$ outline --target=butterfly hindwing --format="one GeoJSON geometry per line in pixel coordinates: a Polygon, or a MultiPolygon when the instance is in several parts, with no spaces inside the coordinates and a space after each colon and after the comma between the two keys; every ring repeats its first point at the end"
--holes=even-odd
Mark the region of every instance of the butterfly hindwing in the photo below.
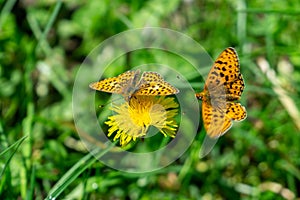
{"type": "Polygon", "coordinates": [[[240,104],[241,103],[232,102],[228,102],[226,105],[226,117],[230,119],[231,120],[237,121],[241,121],[247,117],[247,115],[245,107],[240,104]]]}
{"type": "Polygon", "coordinates": [[[205,101],[203,101],[202,104],[202,116],[204,122],[204,126],[207,131],[207,133],[210,137],[214,137],[215,138],[220,136],[226,133],[232,125],[232,121],[241,121],[246,118],[247,114],[246,113],[246,109],[239,103],[232,102],[226,103],[226,108],[223,109],[219,107],[213,107],[212,105],[205,101]]]}
{"type": "Polygon", "coordinates": [[[214,107],[208,102],[203,100],[202,105],[202,117],[204,125],[204,127],[208,135],[213,138],[216,138],[226,133],[232,125],[231,121],[226,115],[226,108],[222,109],[215,107],[214,107]]]}

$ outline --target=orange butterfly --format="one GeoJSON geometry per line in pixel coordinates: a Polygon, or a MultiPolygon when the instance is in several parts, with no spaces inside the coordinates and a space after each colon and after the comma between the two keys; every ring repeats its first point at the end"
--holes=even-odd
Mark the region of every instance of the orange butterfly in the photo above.
{"type": "Polygon", "coordinates": [[[152,72],[148,71],[141,74],[141,70],[130,70],[132,71],[127,71],[115,77],[105,79],[98,82],[90,83],[89,87],[95,90],[111,93],[120,94],[124,96],[126,101],[129,101],[132,96],[137,95],[143,95],[150,96],[148,95],[157,96],[162,96],[176,94],[180,91],[179,90],[164,80],[162,76],[156,72],[152,72]]]}
{"type": "Polygon", "coordinates": [[[238,56],[234,48],[230,47],[222,52],[216,60],[209,73],[203,91],[199,93],[196,93],[196,97],[202,101],[202,117],[205,129],[209,137],[213,138],[217,138],[225,133],[229,130],[232,125],[232,121],[242,121],[247,116],[245,107],[238,103],[233,101],[239,100],[244,89],[244,81],[242,76],[240,72],[240,66],[238,56]]]}

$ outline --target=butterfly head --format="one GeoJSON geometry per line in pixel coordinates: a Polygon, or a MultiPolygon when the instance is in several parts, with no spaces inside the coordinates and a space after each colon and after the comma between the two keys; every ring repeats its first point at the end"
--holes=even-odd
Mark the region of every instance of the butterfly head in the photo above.
{"type": "Polygon", "coordinates": [[[209,99],[209,95],[207,91],[205,90],[199,93],[196,93],[196,98],[203,101],[208,101],[209,99]]]}

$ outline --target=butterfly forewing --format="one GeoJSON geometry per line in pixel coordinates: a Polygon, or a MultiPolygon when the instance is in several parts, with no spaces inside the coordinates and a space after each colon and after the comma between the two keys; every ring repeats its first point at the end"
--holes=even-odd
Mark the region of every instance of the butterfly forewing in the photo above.
{"type": "Polygon", "coordinates": [[[240,73],[240,71],[239,60],[236,52],[233,48],[229,47],[229,48],[225,49],[219,56],[214,63],[208,75],[208,77],[206,83],[205,83],[209,89],[219,86],[223,85],[226,83],[231,82],[237,79],[240,73]]]}
{"type": "Polygon", "coordinates": [[[153,72],[147,71],[149,72],[144,72],[142,75],[141,80],[143,80],[147,82],[160,82],[164,81],[163,77],[159,74],[155,72],[153,72]]]}
{"type": "Polygon", "coordinates": [[[104,92],[120,94],[124,94],[124,90],[126,90],[129,84],[130,85],[131,85],[134,78],[138,72],[139,71],[128,71],[126,72],[119,75],[120,76],[105,79],[98,82],[92,83],[88,86],[93,89],[104,92]]]}
{"type": "Polygon", "coordinates": [[[226,92],[226,99],[229,100],[239,100],[241,96],[244,89],[244,82],[243,78],[241,74],[239,74],[238,78],[232,82],[227,82],[229,83],[225,84],[226,92]]]}
{"type": "Polygon", "coordinates": [[[180,91],[179,90],[170,84],[168,82],[164,81],[163,77],[159,74],[155,72],[144,72],[141,78],[139,85],[139,90],[138,90],[133,94],[136,95],[169,95],[176,94],[180,91]]]}
{"type": "Polygon", "coordinates": [[[92,83],[88,86],[92,89],[104,92],[113,93],[121,94],[122,92],[122,88],[116,77],[114,77],[112,78],[104,79],[104,80],[97,82],[92,83]]]}

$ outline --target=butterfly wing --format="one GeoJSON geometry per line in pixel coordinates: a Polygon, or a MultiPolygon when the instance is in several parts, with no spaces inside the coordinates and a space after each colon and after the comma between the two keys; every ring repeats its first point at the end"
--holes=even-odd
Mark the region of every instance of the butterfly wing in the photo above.
{"type": "Polygon", "coordinates": [[[222,109],[217,107],[213,107],[209,102],[203,100],[202,105],[202,116],[204,127],[209,137],[214,138],[216,138],[226,133],[232,125],[231,120],[227,117],[226,116],[226,108],[222,109]]]}
{"type": "Polygon", "coordinates": [[[147,71],[143,73],[141,79],[142,80],[149,82],[161,82],[165,80],[163,78],[159,73],[155,72],[147,71]]]}
{"type": "Polygon", "coordinates": [[[226,117],[231,120],[237,121],[241,121],[245,119],[247,116],[246,110],[244,106],[243,107],[240,103],[232,102],[228,102],[226,105],[226,117]]]}
{"type": "Polygon", "coordinates": [[[232,121],[240,121],[244,120],[247,116],[245,107],[240,104],[241,103],[230,102],[226,103],[226,108],[222,108],[217,106],[213,106],[208,102],[203,100],[202,105],[202,116],[204,124],[204,128],[206,129],[208,135],[213,138],[216,138],[224,134],[229,130],[232,125],[232,121]]]}
{"type": "Polygon", "coordinates": [[[226,99],[229,100],[239,100],[241,97],[242,93],[244,89],[244,82],[243,78],[241,74],[239,74],[238,78],[231,82],[229,82],[225,84],[226,94],[226,99]]]}
{"type": "Polygon", "coordinates": [[[207,133],[210,137],[215,138],[219,137],[226,133],[230,128],[232,125],[232,121],[241,121],[246,118],[247,114],[246,113],[246,109],[239,103],[232,102],[226,103],[226,108],[223,109],[219,107],[214,107],[209,103],[207,101],[203,101],[202,104],[202,116],[204,124],[204,127],[207,133]]]}
{"type": "MultiPolygon", "coordinates": [[[[243,86],[240,90],[240,95],[244,88],[244,84],[242,76],[240,73],[240,68],[238,56],[234,48],[230,47],[224,50],[218,57],[214,63],[206,79],[204,88],[203,92],[211,96],[211,99],[214,99],[214,97],[219,97],[220,95],[224,96],[224,101],[227,95],[234,94],[227,98],[236,98],[235,91],[235,87],[241,82],[243,86]]],[[[202,99],[200,93],[197,93],[196,96],[198,99],[202,99]]]]}
{"type": "Polygon", "coordinates": [[[169,95],[176,94],[180,91],[178,89],[173,86],[169,83],[165,81],[161,75],[155,72],[144,72],[142,76],[139,84],[138,89],[134,94],[135,95],[169,95]]]}
{"type": "Polygon", "coordinates": [[[136,76],[139,72],[140,71],[128,71],[121,74],[116,77],[109,78],[96,82],[92,83],[88,86],[92,89],[104,92],[120,94],[124,94],[124,92],[132,83],[132,82],[136,76]]]}
{"type": "Polygon", "coordinates": [[[218,56],[218,57],[214,63],[208,75],[208,77],[205,83],[205,85],[209,88],[207,89],[212,89],[216,87],[221,86],[225,84],[230,82],[234,82],[239,77],[240,73],[240,68],[238,56],[234,48],[230,47],[226,49],[218,56]]]}

